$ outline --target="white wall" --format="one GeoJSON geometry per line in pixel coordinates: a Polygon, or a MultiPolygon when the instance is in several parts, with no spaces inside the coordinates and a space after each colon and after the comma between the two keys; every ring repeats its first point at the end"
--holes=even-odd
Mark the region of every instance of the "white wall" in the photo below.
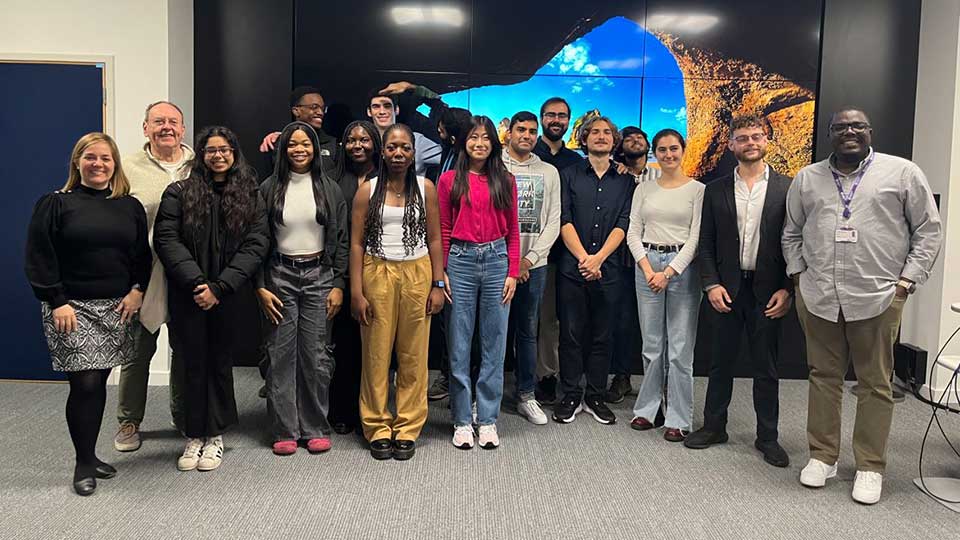
{"type": "MultiPolygon", "coordinates": [[[[115,138],[123,154],[135,151],[143,145],[142,121],[146,104],[160,100],[172,100],[184,110],[187,129],[186,141],[191,142],[193,137],[193,0],[100,0],[84,3],[72,1],[4,0],[0,17],[0,57],[56,58],[60,55],[110,57],[113,77],[107,98],[113,122],[104,129],[115,138]]],[[[169,351],[165,330],[158,344],[157,354],[151,365],[151,384],[167,384],[169,369],[169,351]]]]}
{"type": "MultiPolygon", "coordinates": [[[[944,225],[944,240],[942,252],[931,278],[908,303],[905,310],[901,336],[903,340],[929,351],[928,385],[937,397],[950,378],[950,371],[932,366],[934,357],[960,323],[960,315],[950,311],[951,303],[960,302],[960,279],[956,276],[960,268],[960,198],[960,3],[955,0],[924,0],[922,8],[913,158],[926,174],[934,192],[941,194],[940,209],[944,225]]],[[[960,355],[960,339],[955,339],[945,351],[945,355],[960,355]]]]}

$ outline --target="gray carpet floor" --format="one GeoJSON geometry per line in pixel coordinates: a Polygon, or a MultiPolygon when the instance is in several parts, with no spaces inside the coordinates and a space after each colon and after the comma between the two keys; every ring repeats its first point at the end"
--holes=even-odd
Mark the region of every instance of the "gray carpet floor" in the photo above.
{"type": "MultiPolygon", "coordinates": [[[[431,404],[430,416],[413,461],[374,462],[358,436],[335,436],[332,451],[315,457],[302,449],[294,456],[278,457],[270,453],[264,402],[255,396],[260,383],[255,369],[237,368],[236,387],[242,425],[225,437],[227,449],[221,469],[207,473],[177,471],[175,465],[184,441],[170,428],[166,388],[150,388],[144,445],[138,452],[121,454],[112,449],[116,387],[109,389],[107,413],[98,448],[100,457],[120,469],[117,478],[100,481],[96,495],[82,499],[71,492],[72,451],[63,416],[67,385],[0,382],[0,518],[0,539],[222,538],[303,539],[337,538],[638,539],[676,538],[859,539],[960,538],[960,515],[950,512],[914,487],[922,435],[931,410],[911,397],[897,407],[889,448],[889,465],[880,504],[868,508],[849,498],[855,470],[849,442],[856,399],[847,392],[844,407],[844,447],[838,478],[819,491],[802,488],[796,479],[807,458],[805,441],[806,381],[785,381],[781,388],[781,442],[793,459],[789,469],[766,466],[753,447],[754,423],[749,381],[738,380],[730,413],[730,443],[698,452],[664,441],[660,430],[640,433],[629,428],[631,398],[614,408],[619,420],[615,426],[602,426],[585,414],[569,425],[532,426],[505,405],[499,425],[502,441],[501,449],[464,451],[453,448],[446,400],[431,404]]],[[[927,475],[960,477],[960,461],[939,435],[932,437],[924,456],[927,475]]],[[[960,418],[949,416],[943,425],[960,439],[960,418]]],[[[696,409],[702,408],[706,380],[696,380],[696,409]]]]}

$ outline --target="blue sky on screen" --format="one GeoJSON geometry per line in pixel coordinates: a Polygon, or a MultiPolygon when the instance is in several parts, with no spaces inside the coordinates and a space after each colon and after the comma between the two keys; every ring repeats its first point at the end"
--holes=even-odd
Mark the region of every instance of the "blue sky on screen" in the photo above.
{"type": "Polygon", "coordinates": [[[617,17],[609,20],[563,48],[528,80],[510,85],[491,85],[445,94],[442,99],[451,106],[467,108],[475,114],[487,115],[497,122],[521,110],[537,113],[542,102],[553,96],[563,96],[570,103],[574,118],[597,107],[620,127],[640,124],[651,136],[660,129],[670,127],[686,134],[686,112],[682,75],[674,58],[663,44],[639,24],[627,18],[617,17]]]}

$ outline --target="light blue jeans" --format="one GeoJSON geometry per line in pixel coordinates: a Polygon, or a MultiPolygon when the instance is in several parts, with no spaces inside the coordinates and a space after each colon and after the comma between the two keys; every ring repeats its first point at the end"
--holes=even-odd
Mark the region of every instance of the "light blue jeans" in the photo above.
{"type": "Polygon", "coordinates": [[[502,304],[502,291],[508,272],[507,248],[504,239],[481,244],[457,241],[451,241],[447,267],[452,295],[451,311],[448,328],[448,349],[451,368],[450,384],[451,410],[455,426],[472,425],[471,405],[473,400],[470,376],[471,345],[477,319],[481,354],[481,365],[476,385],[477,421],[479,425],[494,425],[498,419],[503,392],[504,361],[510,304],[502,304]]]}
{"type": "MultiPolygon", "coordinates": [[[[653,422],[662,400],[664,381],[667,381],[667,405],[665,415],[665,427],[690,430],[692,424],[694,351],[696,339],[701,292],[700,280],[695,264],[690,264],[682,274],[671,279],[665,291],[656,294],[650,289],[642,272],[636,272],[636,286],[640,326],[643,344],[642,349],[644,376],[633,411],[635,417],[639,416],[653,422]]],[[[654,271],[662,271],[677,254],[648,251],[647,257],[654,271]]]]}

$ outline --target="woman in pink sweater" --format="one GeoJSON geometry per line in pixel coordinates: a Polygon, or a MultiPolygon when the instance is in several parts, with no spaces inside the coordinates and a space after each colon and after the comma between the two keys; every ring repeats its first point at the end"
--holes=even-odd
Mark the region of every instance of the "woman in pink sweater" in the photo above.
{"type": "Polygon", "coordinates": [[[454,424],[453,444],[462,449],[472,448],[474,444],[471,409],[472,402],[476,399],[480,446],[489,450],[500,445],[496,426],[503,390],[503,369],[509,308],[519,274],[519,236],[516,183],[502,162],[502,148],[494,124],[487,116],[473,116],[470,130],[461,142],[461,151],[455,168],[441,175],[437,185],[446,279],[451,302],[448,327],[448,344],[451,367],[451,408],[454,424]],[[471,395],[470,372],[470,354],[475,322],[478,326],[481,354],[481,364],[475,397],[471,395]]]}

